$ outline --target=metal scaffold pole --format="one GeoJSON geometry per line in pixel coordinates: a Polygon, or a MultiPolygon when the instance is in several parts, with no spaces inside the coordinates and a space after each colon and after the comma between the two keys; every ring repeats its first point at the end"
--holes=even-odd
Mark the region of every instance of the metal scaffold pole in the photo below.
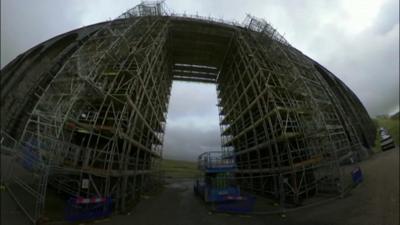
{"type": "Polygon", "coordinates": [[[347,178],[357,162],[369,156],[366,149],[373,144],[375,128],[361,102],[347,86],[323,67],[294,48],[265,20],[248,15],[242,24],[205,17],[168,13],[163,2],[143,2],[113,20],[74,30],[39,45],[17,59],[2,71],[2,82],[5,81],[5,88],[1,90],[2,107],[1,153],[7,163],[7,174],[2,179],[13,198],[33,223],[40,221],[43,214],[49,189],[65,195],[67,205],[104,202],[103,211],[108,213],[111,208],[119,212],[129,211],[144,193],[160,186],[162,177],[160,170],[168,105],[173,81],[196,82],[216,84],[221,137],[221,162],[235,162],[235,169],[229,172],[229,182],[221,176],[218,185],[235,181],[240,190],[273,200],[284,211],[287,207],[303,205],[318,197],[343,195],[353,183],[347,178]]]}

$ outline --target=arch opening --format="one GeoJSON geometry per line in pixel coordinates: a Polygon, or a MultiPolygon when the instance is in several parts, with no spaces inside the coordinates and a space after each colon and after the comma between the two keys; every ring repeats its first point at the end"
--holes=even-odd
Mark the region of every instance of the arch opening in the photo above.
{"type": "MultiPolygon", "coordinates": [[[[237,170],[234,177],[242,190],[277,200],[283,205],[301,205],[316,196],[341,194],[349,184],[341,175],[347,162],[360,160],[360,143],[357,130],[352,128],[353,120],[344,118],[348,115],[331,85],[314,66],[314,62],[292,47],[279,35],[273,36],[275,32],[269,24],[251,17],[248,26],[243,27],[214,23],[197,19],[162,16],[135,16],[109,22],[86,40],[84,44],[63,63],[62,68],[49,82],[29,116],[16,149],[21,152],[12,166],[25,170],[19,177],[27,177],[23,182],[35,190],[36,208],[30,217],[38,219],[43,208],[47,185],[69,196],[78,196],[86,199],[111,197],[115,210],[126,211],[144,192],[160,185],[160,162],[162,155],[168,105],[173,81],[190,81],[216,84],[222,151],[234,154],[237,170]]],[[[20,179],[13,183],[23,189],[20,179]]],[[[343,87],[343,94],[351,94],[343,87]]]]}

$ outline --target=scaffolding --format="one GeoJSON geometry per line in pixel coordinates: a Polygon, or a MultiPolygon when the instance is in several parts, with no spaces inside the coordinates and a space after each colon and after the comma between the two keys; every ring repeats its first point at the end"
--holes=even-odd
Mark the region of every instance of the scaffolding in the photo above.
{"type": "MultiPolygon", "coordinates": [[[[167,46],[169,20],[154,16],[154,11],[150,10],[151,15],[147,16],[141,12],[140,16],[127,17],[123,20],[118,19],[107,24],[93,35],[69,58],[47,86],[32,112],[19,142],[20,151],[26,156],[35,157],[32,168],[27,168],[39,180],[23,180],[15,175],[9,185],[17,185],[31,192],[36,206],[22,207],[28,210],[34,208],[34,212],[28,212],[32,221],[37,221],[44,206],[47,182],[56,189],[74,196],[88,198],[108,196],[114,198],[115,208],[122,211],[126,209],[127,201],[137,199],[141,191],[152,186],[151,176],[159,172],[158,165],[161,155],[168,99],[172,82],[167,46]],[[144,32],[132,32],[139,29],[144,32]]],[[[17,166],[19,159],[15,158],[16,163],[10,166],[17,166]]]]}
{"type": "Polygon", "coordinates": [[[238,167],[237,178],[243,188],[250,192],[278,199],[281,204],[291,203],[295,205],[303,204],[308,199],[319,194],[333,193],[342,194],[350,184],[345,182],[343,163],[356,160],[361,150],[361,145],[353,127],[347,119],[338,101],[311,61],[290,46],[284,38],[267,22],[248,16],[246,29],[238,30],[218,78],[218,90],[223,150],[235,152],[238,167]]]}
{"type": "Polygon", "coordinates": [[[160,172],[159,163],[162,158],[162,148],[170,91],[173,80],[178,80],[213,83],[217,84],[222,150],[235,158],[237,168],[235,176],[241,188],[251,193],[278,200],[282,207],[304,204],[315,196],[340,195],[350,186],[347,177],[348,164],[360,159],[362,144],[370,143],[372,128],[365,129],[362,122],[373,124],[366,119],[368,115],[362,105],[351,91],[313,61],[294,48],[266,21],[248,15],[243,25],[203,17],[172,14],[168,15],[162,2],[142,3],[126,12],[116,19],[99,25],[61,65],[55,73],[43,72],[47,76],[40,92],[36,92],[30,104],[34,105],[22,133],[10,138],[5,130],[1,132],[7,145],[2,146],[2,154],[7,151],[12,157],[6,184],[15,191],[14,197],[32,221],[38,221],[43,211],[48,185],[60,192],[80,198],[111,198],[117,211],[125,211],[139,198],[142,192],[160,185],[160,172]],[[363,120],[355,120],[359,114],[363,120]]]}

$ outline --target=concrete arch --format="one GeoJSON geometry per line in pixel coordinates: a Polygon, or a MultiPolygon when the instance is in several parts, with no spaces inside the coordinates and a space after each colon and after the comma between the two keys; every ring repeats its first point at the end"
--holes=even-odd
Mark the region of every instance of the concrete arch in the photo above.
{"type": "MultiPolygon", "coordinates": [[[[21,137],[18,145],[20,149],[26,149],[38,159],[39,169],[30,173],[43,174],[40,181],[32,181],[37,189],[38,210],[31,216],[37,219],[43,206],[47,183],[68,194],[90,198],[94,196],[111,197],[117,210],[125,211],[128,201],[138,199],[143,191],[158,185],[159,178],[158,164],[161,158],[165,120],[172,80],[179,80],[217,83],[222,142],[222,150],[234,152],[238,168],[237,175],[242,189],[254,193],[297,205],[322,192],[334,194],[339,194],[346,185],[339,172],[346,160],[359,160],[362,154],[360,137],[371,138],[368,134],[375,132],[371,126],[363,127],[354,114],[363,114],[364,122],[371,123],[364,108],[347,88],[338,79],[288,44],[269,24],[250,16],[246,27],[196,18],[186,18],[174,16],[148,15],[126,17],[105,23],[79,45],[75,33],[64,37],[43,51],[40,56],[53,55],[59,57],[57,69],[40,85],[33,83],[31,87],[41,86],[42,92],[27,92],[23,96],[32,96],[36,93],[39,100],[21,112],[30,114],[22,124],[25,128],[14,131],[14,136],[21,137]],[[90,185],[79,186],[84,181],[90,185]],[[68,53],[58,54],[69,48],[68,53]]],[[[26,73],[21,83],[29,82],[26,73]]],[[[9,114],[10,110],[4,108],[4,114],[9,114]]],[[[77,33],[88,31],[82,28],[77,33]]],[[[372,143],[369,139],[363,144],[372,143]]]]}

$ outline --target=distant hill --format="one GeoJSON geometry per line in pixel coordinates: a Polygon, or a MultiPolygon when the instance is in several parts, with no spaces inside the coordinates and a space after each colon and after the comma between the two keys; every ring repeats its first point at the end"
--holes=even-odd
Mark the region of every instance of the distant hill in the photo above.
{"type": "Polygon", "coordinates": [[[200,172],[197,168],[197,162],[184,161],[178,160],[163,159],[161,163],[161,168],[167,178],[194,178],[199,176],[200,172]]]}
{"type": "Polygon", "coordinates": [[[393,119],[399,119],[400,117],[400,111],[396,113],[389,118],[393,119]]]}

